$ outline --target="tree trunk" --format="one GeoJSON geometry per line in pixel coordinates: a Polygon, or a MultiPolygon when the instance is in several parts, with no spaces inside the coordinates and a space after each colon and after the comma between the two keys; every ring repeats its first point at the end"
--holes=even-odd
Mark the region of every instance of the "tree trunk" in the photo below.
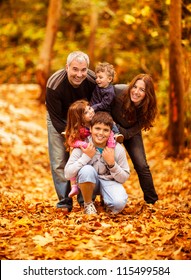
{"type": "Polygon", "coordinates": [[[36,79],[38,84],[40,85],[41,91],[39,98],[40,102],[44,103],[45,99],[46,89],[46,83],[48,78],[50,74],[51,62],[51,56],[53,47],[56,37],[59,19],[60,19],[62,3],[62,0],[50,0],[49,4],[47,21],[45,37],[42,46],[36,70],[36,79]]]}
{"type": "Polygon", "coordinates": [[[170,100],[169,117],[169,132],[168,130],[169,142],[168,155],[170,156],[177,157],[181,155],[181,153],[184,141],[184,117],[183,100],[184,92],[183,69],[183,63],[181,43],[181,32],[182,34],[181,27],[181,0],[171,0],[170,9],[170,29],[169,33],[170,37],[169,58],[170,66],[170,89],[169,96],[170,100]]]}
{"type": "Polygon", "coordinates": [[[88,52],[90,59],[90,68],[92,68],[92,71],[95,65],[94,64],[95,57],[94,53],[96,49],[95,45],[96,37],[96,31],[98,23],[98,9],[97,4],[93,2],[91,4],[90,21],[90,35],[88,48],[88,52]]]}

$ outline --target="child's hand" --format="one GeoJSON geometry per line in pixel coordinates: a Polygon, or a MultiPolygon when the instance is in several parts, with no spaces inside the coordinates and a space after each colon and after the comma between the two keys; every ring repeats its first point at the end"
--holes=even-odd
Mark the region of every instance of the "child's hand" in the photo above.
{"type": "Polygon", "coordinates": [[[90,158],[94,158],[92,157],[94,156],[96,152],[95,145],[94,147],[93,143],[88,143],[88,144],[87,148],[85,148],[81,147],[82,152],[89,156],[90,158]]]}
{"type": "Polygon", "coordinates": [[[112,148],[110,148],[106,146],[103,151],[102,154],[103,159],[105,160],[107,164],[112,166],[113,165],[115,164],[114,151],[114,149],[112,148]]]}

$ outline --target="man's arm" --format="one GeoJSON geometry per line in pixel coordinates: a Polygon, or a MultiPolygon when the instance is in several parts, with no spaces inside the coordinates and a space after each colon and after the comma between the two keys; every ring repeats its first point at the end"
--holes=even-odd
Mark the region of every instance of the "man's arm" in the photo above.
{"type": "Polygon", "coordinates": [[[49,114],[53,125],[59,134],[65,131],[66,123],[66,119],[64,119],[63,114],[62,104],[58,96],[55,91],[49,88],[47,88],[46,93],[46,104],[47,110],[49,114]]]}

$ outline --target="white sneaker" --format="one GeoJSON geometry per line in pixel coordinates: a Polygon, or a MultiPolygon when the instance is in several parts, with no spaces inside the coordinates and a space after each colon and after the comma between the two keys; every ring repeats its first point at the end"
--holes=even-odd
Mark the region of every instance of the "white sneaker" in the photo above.
{"type": "Polygon", "coordinates": [[[84,213],[87,214],[97,214],[97,211],[93,203],[94,202],[89,202],[91,203],[84,203],[84,213]]]}

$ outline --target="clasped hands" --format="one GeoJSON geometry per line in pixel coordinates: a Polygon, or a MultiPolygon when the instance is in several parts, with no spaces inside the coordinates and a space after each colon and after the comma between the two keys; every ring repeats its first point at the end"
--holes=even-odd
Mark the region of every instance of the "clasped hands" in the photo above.
{"type": "MultiPolygon", "coordinates": [[[[104,159],[108,166],[109,165],[113,165],[115,164],[114,153],[114,148],[110,148],[106,146],[103,151],[102,154],[103,159],[104,159]]],[[[93,158],[93,157],[96,153],[96,149],[94,145],[92,144],[94,143],[88,143],[88,144],[87,148],[85,148],[81,147],[81,150],[87,155],[91,158],[93,158]]]]}

